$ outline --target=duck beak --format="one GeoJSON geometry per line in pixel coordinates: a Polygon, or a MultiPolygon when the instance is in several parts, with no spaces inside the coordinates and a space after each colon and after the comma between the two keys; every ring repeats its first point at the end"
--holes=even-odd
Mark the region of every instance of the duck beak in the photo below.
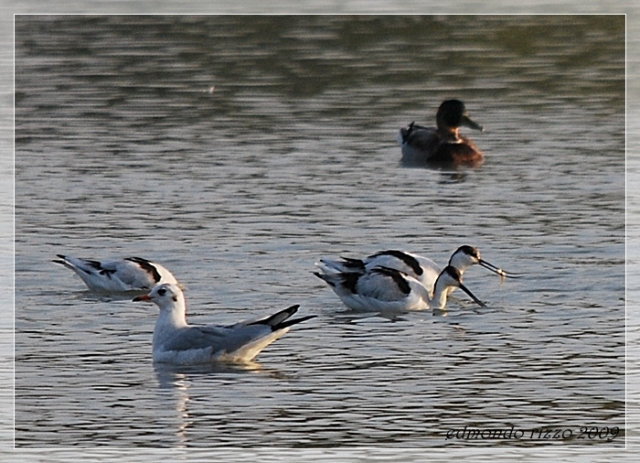
{"type": "Polygon", "coordinates": [[[471,129],[480,131],[484,131],[484,128],[480,125],[475,122],[466,114],[464,114],[461,121],[460,125],[463,126],[467,127],[471,129]]]}
{"type": "Polygon", "coordinates": [[[151,298],[147,295],[141,295],[143,296],[139,296],[135,297],[132,301],[134,302],[145,301],[151,301],[151,298]]]}
{"type": "Polygon", "coordinates": [[[471,293],[471,291],[465,286],[461,283],[460,282],[459,287],[462,290],[471,297],[474,301],[475,302],[482,307],[486,307],[486,305],[471,293]]]}

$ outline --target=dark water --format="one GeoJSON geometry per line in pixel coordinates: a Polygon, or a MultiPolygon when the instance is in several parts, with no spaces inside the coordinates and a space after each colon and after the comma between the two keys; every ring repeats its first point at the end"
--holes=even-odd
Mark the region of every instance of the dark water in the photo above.
{"type": "Polygon", "coordinates": [[[46,17],[30,16],[16,19],[16,443],[17,447],[326,448],[353,446],[412,448],[539,445],[619,447],[624,444],[625,75],[624,22],[621,16],[413,17],[46,17]],[[140,255],[163,263],[186,285],[192,323],[226,323],[298,303],[302,313],[319,315],[263,351],[253,370],[170,371],[154,369],[149,351],[156,308],[87,294],[80,280],[51,261],[57,253],[100,258],[140,255]],[[477,267],[465,273],[465,284],[489,306],[482,310],[457,292],[445,317],[423,312],[388,317],[350,312],[311,272],[320,256],[362,256],[382,249],[399,248],[424,254],[443,264],[461,244],[477,245],[487,260],[527,278],[503,282],[477,267]],[[432,124],[438,104],[449,96],[462,99],[486,132],[470,134],[488,158],[479,170],[453,173],[400,167],[396,130],[412,121],[432,124]],[[481,430],[522,430],[522,438],[477,440],[446,436],[465,427],[481,430]],[[566,438],[532,438],[542,429],[560,429],[566,438]]]}

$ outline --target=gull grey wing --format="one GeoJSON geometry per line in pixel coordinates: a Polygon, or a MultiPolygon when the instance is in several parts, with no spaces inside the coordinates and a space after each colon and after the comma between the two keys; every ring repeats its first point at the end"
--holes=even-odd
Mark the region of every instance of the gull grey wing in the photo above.
{"type": "Polygon", "coordinates": [[[209,325],[205,326],[192,326],[181,329],[172,339],[163,345],[163,350],[180,351],[184,351],[192,349],[205,349],[210,348],[212,354],[222,351],[229,352],[233,352],[258,337],[271,333],[270,327],[263,325],[235,326],[226,327],[224,326],[209,325]]]}

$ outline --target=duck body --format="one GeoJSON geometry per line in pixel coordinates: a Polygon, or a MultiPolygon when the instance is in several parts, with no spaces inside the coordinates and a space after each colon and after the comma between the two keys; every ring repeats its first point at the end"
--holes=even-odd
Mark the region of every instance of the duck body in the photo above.
{"type": "Polygon", "coordinates": [[[176,365],[197,365],[225,362],[245,363],[251,361],[267,346],[288,332],[291,326],[314,317],[310,316],[293,319],[289,318],[297,312],[299,306],[295,305],[267,317],[243,321],[230,325],[188,325],[186,318],[186,302],[182,289],[176,284],[159,284],[148,294],[134,298],[134,301],[151,301],[159,307],[160,312],[154,328],[153,339],[153,362],[176,365]]]}
{"type": "Polygon", "coordinates": [[[459,127],[466,127],[476,130],[483,131],[484,129],[470,118],[463,103],[458,100],[446,100],[440,106],[436,116],[437,128],[429,128],[417,125],[413,122],[406,128],[401,128],[398,137],[402,152],[402,164],[408,166],[456,167],[460,166],[475,167],[480,166],[484,161],[484,155],[470,139],[459,134],[459,127]]]}
{"type": "Polygon", "coordinates": [[[136,291],[150,291],[156,284],[163,283],[179,284],[172,273],[160,264],[138,257],[129,257],[117,260],[102,261],[72,257],[59,254],[53,262],[61,264],[75,272],[91,291],[112,293],[136,291]]]}

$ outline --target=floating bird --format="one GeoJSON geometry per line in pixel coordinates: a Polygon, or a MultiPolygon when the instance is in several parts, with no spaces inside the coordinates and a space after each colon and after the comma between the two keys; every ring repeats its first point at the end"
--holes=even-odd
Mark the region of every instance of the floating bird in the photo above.
{"type": "Polygon", "coordinates": [[[343,272],[319,262],[318,266],[322,272],[313,273],[326,282],[333,290],[347,307],[359,311],[400,311],[434,309],[443,310],[446,305],[449,288],[459,288],[466,292],[478,305],[486,306],[468,290],[462,283],[460,271],[449,265],[439,274],[432,291],[423,285],[420,281],[404,272],[392,268],[379,266],[364,272],[343,272]]]}
{"type": "Polygon", "coordinates": [[[400,129],[398,140],[402,148],[402,164],[409,166],[428,165],[439,167],[454,167],[461,166],[476,167],[482,164],[484,155],[469,138],[459,135],[459,127],[466,127],[476,130],[483,131],[484,129],[470,118],[464,104],[460,100],[453,99],[444,101],[439,107],[436,117],[437,129],[420,126],[413,122],[406,128],[400,129]]]}
{"type": "MultiPolygon", "coordinates": [[[[367,273],[379,267],[395,269],[416,279],[430,291],[434,290],[435,283],[442,269],[431,259],[412,253],[396,250],[388,250],[376,253],[363,259],[343,258],[339,260],[333,260],[324,258],[320,260],[321,264],[338,272],[367,273]]],[[[516,279],[519,275],[510,274],[488,262],[481,259],[478,249],[471,246],[465,245],[458,248],[450,257],[448,265],[457,269],[462,276],[468,267],[477,264],[499,275],[503,279],[507,277],[516,279]]],[[[454,290],[455,286],[447,288],[447,294],[454,290]]]]}
{"type": "Polygon", "coordinates": [[[58,254],[59,260],[53,260],[53,262],[61,264],[75,272],[84,282],[90,290],[101,292],[109,292],[150,291],[157,283],[168,283],[179,284],[171,272],[159,264],[137,257],[130,257],[119,260],[103,261],[76,258],[58,254]]]}
{"type": "Polygon", "coordinates": [[[295,305],[267,317],[241,322],[227,326],[212,325],[200,326],[189,325],[186,320],[186,304],[183,292],[178,284],[159,284],[149,294],[136,297],[132,301],[151,301],[159,307],[160,311],[153,333],[153,362],[177,365],[188,365],[209,364],[217,362],[233,362],[248,363],[267,346],[289,331],[291,326],[314,317],[313,315],[294,319],[289,319],[297,310],[299,306],[295,305]]]}

